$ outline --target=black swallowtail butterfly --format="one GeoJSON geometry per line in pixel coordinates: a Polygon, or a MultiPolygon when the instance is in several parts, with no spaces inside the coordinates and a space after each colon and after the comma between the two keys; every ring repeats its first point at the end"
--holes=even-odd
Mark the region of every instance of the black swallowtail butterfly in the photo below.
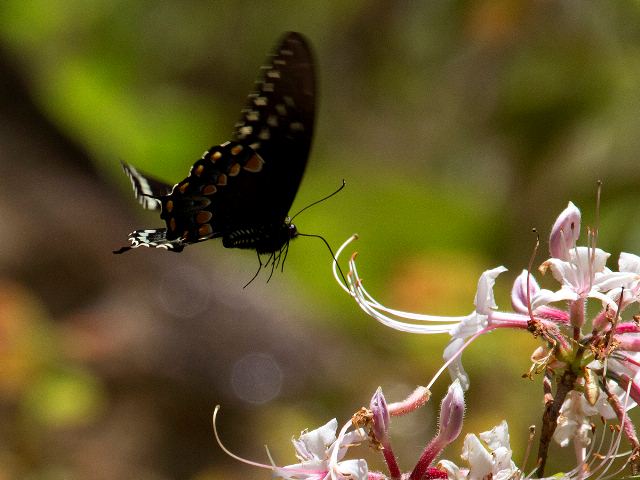
{"type": "Polygon", "coordinates": [[[291,32],[284,35],[257,82],[257,90],[249,95],[240,120],[235,127],[232,140],[211,148],[192,166],[188,177],[172,186],[141,173],[131,166],[123,163],[124,170],[131,180],[135,195],[145,209],[160,210],[160,216],[166,223],[166,228],[137,230],[129,234],[130,245],[113,252],[119,253],[142,246],[160,248],[179,253],[186,245],[220,237],[225,248],[255,249],[258,254],[270,254],[274,265],[291,240],[298,235],[296,227],[286,218],[303,175],[311,146],[315,111],[315,77],[312,55],[306,39],[298,33],[291,32]]]}

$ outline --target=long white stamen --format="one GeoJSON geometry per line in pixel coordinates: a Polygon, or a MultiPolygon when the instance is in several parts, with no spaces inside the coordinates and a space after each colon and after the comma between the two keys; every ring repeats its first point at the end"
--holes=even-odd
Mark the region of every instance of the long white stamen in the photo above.
{"type": "Polygon", "coordinates": [[[353,294],[348,285],[344,285],[343,280],[339,277],[337,267],[337,262],[339,257],[344,249],[353,241],[358,239],[358,235],[356,233],[350,237],[340,246],[336,252],[335,258],[332,264],[332,269],[334,277],[343,290],[349,294],[353,296],[353,294]]]}
{"type": "Polygon", "coordinates": [[[627,408],[630,396],[631,383],[630,381],[628,386],[623,407],[623,414],[622,418],[620,422],[621,428],[617,433],[616,437],[612,443],[607,453],[608,461],[602,473],[601,478],[611,467],[616,458],[618,458],[618,453],[623,434],[624,428],[624,424],[626,420],[627,412],[627,408]]]}
{"type": "MultiPolygon", "coordinates": [[[[593,468],[593,464],[598,458],[590,452],[588,456],[593,458],[589,463],[589,477],[599,473],[597,478],[601,480],[619,478],[618,475],[624,469],[628,463],[629,459],[619,468],[611,474],[605,475],[617,459],[630,456],[631,451],[627,452],[619,453],[623,432],[622,427],[620,430],[611,432],[611,442],[607,451],[599,460],[598,465],[593,468]]],[[[627,407],[629,400],[629,396],[631,385],[628,385],[627,392],[623,409],[623,416],[620,423],[623,425],[626,418],[627,407]]],[[[600,452],[604,439],[608,436],[605,429],[601,438],[597,451],[600,452]]],[[[606,423],[603,428],[606,429],[606,423]]]]}
{"type": "Polygon", "coordinates": [[[368,293],[361,282],[357,282],[357,288],[361,290],[367,301],[373,308],[384,311],[393,315],[411,320],[429,322],[456,322],[464,320],[466,316],[457,316],[447,317],[413,313],[389,308],[381,304],[368,293]]]}
{"type": "Polygon", "coordinates": [[[436,373],[432,379],[425,388],[430,391],[435,382],[444,371],[448,368],[450,364],[454,362],[473,341],[478,337],[487,332],[492,330],[492,327],[487,327],[470,337],[460,348],[460,349],[453,354],[452,357],[447,360],[436,373]]]}
{"type": "Polygon", "coordinates": [[[349,272],[347,276],[348,286],[344,284],[337,271],[337,259],[349,244],[359,237],[353,234],[339,248],[336,253],[336,260],[333,264],[333,271],[334,277],[342,289],[354,297],[361,308],[367,313],[384,324],[396,329],[416,333],[447,333],[461,321],[465,319],[465,316],[447,317],[413,313],[390,308],[383,305],[374,298],[365,288],[358,273],[354,254],[349,261],[349,272]],[[412,325],[387,316],[380,312],[385,312],[395,317],[412,321],[440,323],[445,324],[441,326],[422,326],[416,331],[412,325]]]}
{"type": "Polygon", "coordinates": [[[424,334],[437,333],[448,333],[463,320],[468,317],[449,317],[415,314],[385,307],[372,297],[364,287],[358,272],[354,253],[349,262],[349,272],[347,276],[349,283],[350,294],[354,297],[359,306],[368,314],[380,322],[394,329],[411,333],[420,333],[424,334]],[[381,312],[385,312],[399,318],[416,321],[436,323],[440,325],[416,325],[399,320],[388,316],[381,312]]]}
{"type": "Polygon", "coordinates": [[[220,409],[220,405],[217,405],[214,410],[213,414],[212,419],[214,434],[217,442],[220,447],[226,454],[235,459],[243,463],[261,468],[264,468],[272,470],[273,468],[272,466],[260,463],[245,459],[236,455],[226,448],[221,441],[217,429],[217,415],[220,409]]]}

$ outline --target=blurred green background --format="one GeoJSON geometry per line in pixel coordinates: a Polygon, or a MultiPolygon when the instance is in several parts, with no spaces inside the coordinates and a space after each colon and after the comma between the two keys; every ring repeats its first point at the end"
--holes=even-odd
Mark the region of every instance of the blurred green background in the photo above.
{"type": "MultiPolygon", "coordinates": [[[[607,252],[639,252],[639,220],[640,2],[534,2],[514,0],[405,2],[373,1],[298,1],[2,0],[0,6],[0,366],[0,479],[244,479],[270,476],[227,458],[215,444],[209,420],[215,404],[222,404],[220,427],[226,446],[242,456],[266,462],[265,443],[278,464],[295,463],[290,436],[336,417],[342,422],[368,401],[379,384],[390,401],[398,400],[436,373],[448,337],[411,336],[387,329],[365,316],[331,279],[329,254],[318,240],[301,238],[292,243],[284,274],[276,273],[268,285],[263,274],[245,290],[241,289],[257,268],[254,253],[223,249],[219,241],[193,246],[180,255],[142,249],[117,258],[111,254],[134,228],[160,226],[160,219],[138,207],[118,163],[121,159],[170,182],[181,180],[206,148],[227,140],[264,58],[284,30],[302,31],[314,47],[319,72],[320,96],[314,147],[293,212],[334,190],[345,178],[346,190],[295,219],[301,232],[324,235],[334,248],[357,231],[360,271],[370,292],[388,306],[425,313],[459,315],[470,313],[479,274],[502,263],[511,270],[497,280],[498,305],[508,310],[510,282],[527,265],[535,240],[530,228],[537,227],[544,241],[557,215],[570,199],[578,204],[587,223],[594,223],[596,180],[604,181],[599,243],[607,252]]],[[[542,412],[542,382],[521,379],[537,342],[522,332],[497,332],[477,341],[462,357],[471,377],[464,432],[484,431],[507,418],[516,460],[522,460],[529,424],[539,423],[542,412]]],[[[421,411],[391,424],[393,440],[403,468],[409,471],[435,430],[438,404],[449,380],[444,376],[434,387],[434,400],[421,411]]],[[[560,469],[572,457],[571,448],[556,452],[551,463],[560,469]]],[[[377,456],[361,448],[373,468],[382,468],[377,456]]],[[[459,461],[460,441],[445,456],[459,461]]],[[[537,260],[547,254],[545,241],[537,260]]]]}

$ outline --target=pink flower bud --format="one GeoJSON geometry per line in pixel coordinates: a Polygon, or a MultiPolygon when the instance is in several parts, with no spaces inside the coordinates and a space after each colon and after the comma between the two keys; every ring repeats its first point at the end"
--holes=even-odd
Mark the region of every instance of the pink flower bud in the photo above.
{"type": "Polygon", "coordinates": [[[444,448],[458,437],[462,429],[463,420],[465,407],[463,390],[460,384],[459,380],[455,380],[450,386],[447,393],[441,404],[438,433],[426,447],[409,477],[410,480],[422,480],[426,478],[438,478],[436,477],[427,477],[426,474],[430,470],[430,466],[444,448]]]}
{"type": "Polygon", "coordinates": [[[570,250],[574,248],[579,237],[580,232],[581,214],[578,208],[570,201],[568,205],[558,217],[552,228],[549,241],[549,248],[552,257],[564,260],[568,260],[570,250]]]}
{"type": "Polygon", "coordinates": [[[390,417],[385,398],[380,387],[379,387],[373,396],[370,403],[370,409],[373,414],[373,426],[372,431],[378,441],[382,443],[386,442],[388,432],[390,417]]]}
{"type": "Polygon", "coordinates": [[[447,394],[443,400],[441,406],[440,415],[439,436],[448,444],[455,440],[460,434],[462,427],[465,407],[464,394],[460,383],[456,380],[450,386],[447,394]]]}

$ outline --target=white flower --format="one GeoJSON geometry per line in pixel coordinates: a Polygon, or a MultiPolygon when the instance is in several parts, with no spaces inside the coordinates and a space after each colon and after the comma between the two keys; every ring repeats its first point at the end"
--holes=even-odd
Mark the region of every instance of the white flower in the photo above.
{"type": "Polygon", "coordinates": [[[598,414],[598,409],[587,402],[582,393],[575,391],[570,391],[567,396],[560,410],[560,413],[557,419],[557,426],[553,435],[554,440],[561,446],[566,447],[572,441],[581,447],[585,447],[589,445],[591,441],[591,434],[592,430],[590,417],[594,416],[598,414]]]}
{"type": "Polygon", "coordinates": [[[333,479],[366,480],[368,475],[368,469],[366,461],[362,459],[349,460],[341,461],[350,446],[356,445],[368,439],[364,429],[359,429],[346,433],[347,429],[352,423],[347,423],[336,438],[338,424],[336,419],[332,419],[325,425],[309,432],[302,433],[298,439],[292,440],[299,463],[282,467],[274,467],[274,476],[288,480],[319,479],[333,479]]]}
{"type": "Polygon", "coordinates": [[[538,292],[532,300],[532,308],[536,308],[541,305],[564,300],[575,301],[579,299],[596,298],[611,307],[616,308],[615,301],[604,293],[612,289],[620,287],[638,278],[637,274],[630,272],[613,272],[605,266],[607,260],[610,254],[598,248],[582,247],[576,247],[569,252],[567,261],[557,258],[551,258],[544,262],[541,268],[542,272],[550,268],[555,279],[561,283],[561,288],[555,292],[543,289],[538,292]]]}
{"type": "MultiPolygon", "coordinates": [[[[621,252],[619,257],[618,266],[619,273],[620,272],[635,274],[635,277],[628,282],[623,286],[624,290],[624,297],[621,303],[622,309],[635,302],[639,301],[640,297],[640,258],[636,255],[624,252],[621,252]]],[[[616,303],[616,305],[620,303],[620,292],[623,288],[617,288],[610,291],[609,295],[616,303]]]]}
{"type": "Polygon", "coordinates": [[[480,438],[486,444],[486,448],[474,434],[467,435],[464,444],[462,458],[468,461],[470,467],[469,480],[484,479],[490,475],[495,480],[505,480],[512,477],[518,470],[511,458],[512,451],[510,447],[507,421],[503,421],[502,423],[491,430],[480,434],[480,438]]]}
{"type": "Polygon", "coordinates": [[[347,422],[336,437],[336,432],[338,425],[337,420],[333,419],[326,424],[309,432],[303,432],[298,439],[292,439],[295,450],[300,463],[283,467],[278,467],[272,463],[268,465],[241,458],[230,451],[223,445],[218,434],[216,421],[220,406],[216,406],[213,416],[213,425],[215,438],[222,450],[233,458],[246,464],[261,468],[272,470],[274,477],[290,480],[368,480],[368,465],[364,459],[342,460],[349,447],[357,445],[368,440],[367,433],[361,428],[347,432],[352,425],[351,421],[347,422]]]}
{"type": "Polygon", "coordinates": [[[486,432],[481,433],[479,437],[473,434],[466,435],[461,457],[469,464],[469,471],[460,469],[450,461],[444,460],[438,464],[449,473],[450,478],[457,480],[461,479],[478,480],[489,478],[496,480],[506,480],[514,477],[519,471],[511,459],[512,452],[510,446],[507,422],[503,420],[501,424],[486,432]]]}
{"type": "MultiPolygon", "coordinates": [[[[543,273],[550,268],[555,279],[561,283],[561,287],[559,291],[539,290],[532,300],[532,308],[558,301],[575,301],[579,299],[594,298],[601,300],[603,304],[615,308],[617,303],[612,298],[604,294],[612,289],[618,288],[637,278],[638,269],[634,272],[626,271],[621,268],[619,272],[613,272],[606,267],[606,262],[610,254],[594,246],[584,247],[577,247],[576,242],[579,237],[581,216],[579,209],[570,201],[568,205],[558,217],[552,229],[549,241],[551,258],[543,263],[540,268],[543,273]]],[[[589,245],[595,244],[594,238],[590,233],[589,238],[589,245]]],[[[635,263],[628,259],[629,264],[635,263]]]]}

